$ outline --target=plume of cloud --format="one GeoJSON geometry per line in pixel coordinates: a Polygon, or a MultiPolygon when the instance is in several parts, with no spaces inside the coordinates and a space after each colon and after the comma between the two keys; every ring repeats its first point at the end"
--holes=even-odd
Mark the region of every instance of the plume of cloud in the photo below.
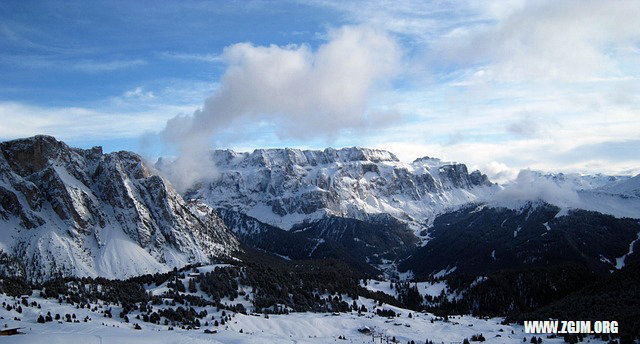
{"type": "Polygon", "coordinates": [[[334,138],[344,130],[358,130],[369,127],[369,123],[388,123],[379,116],[386,116],[382,111],[368,111],[367,104],[373,92],[392,78],[398,70],[401,56],[399,47],[392,37],[387,34],[368,27],[356,27],[346,26],[329,32],[328,41],[314,51],[307,45],[271,46],[256,46],[250,43],[238,43],[225,48],[221,56],[227,67],[216,92],[205,101],[203,107],[190,115],[177,116],[169,120],[161,134],[165,142],[177,148],[179,155],[175,163],[178,171],[190,170],[188,174],[169,176],[180,189],[209,174],[213,166],[208,166],[207,157],[211,138],[217,133],[239,123],[253,123],[263,121],[273,125],[281,137],[294,138],[334,138]]]}
{"type": "Polygon", "coordinates": [[[487,175],[490,180],[495,183],[504,184],[515,180],[518,174],[518,170],[510,167],[503,163],[495,161],[490,162],[473,168],[480,170],[487,175]]]}
{"type": "Polygon", "coordinates": [[[565,183],[555,180],[549,176],[536,171],[525,169],[520,171],[514,180],[504,185],[503,189],[499,191],[495,194],[490,202],[497,204],[495,205],[511,208],[518,207],[525,203],[542,201],[564,208],[579,208],[583,205],[578,193],[574,186],[570,183],[565,183]]]}

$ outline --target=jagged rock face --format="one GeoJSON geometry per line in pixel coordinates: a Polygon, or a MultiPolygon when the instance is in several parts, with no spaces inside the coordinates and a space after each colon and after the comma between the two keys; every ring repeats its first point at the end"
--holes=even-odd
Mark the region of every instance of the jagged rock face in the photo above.
{"type": "Polygon", "coordinates": [[[382,150],[359,148],[327,149],[321,151],[289,149],[262,149],[249,153],[239,153],[228,150],[217,150],[212,153],[212,158],[217,168],[215,179],[205,183],[200,183],[186,192],[185,198],[199,199],[212,206],[232,209],[251,216],[263,222],[286,229],[298,223],[320,219],[328,215],[366,220],[370,214],[387,213],[397,218],[420,226],[435,214],[449,207],[464,204],[477,199],[479,195],[488,192],[493,187],[486,176],[477,171],[469,174],[465,165],[461,164],[444,163],[437,159],[425,158],[417,160],[410,164],[400,162],[392,153],[382,150]]]}
{"type": "Polygon", "coordinates": [[[10,254],[21,257],[28,277],[39,281],[55,275],[98,276],[117,278],[166,270],[173,267],[229,255],[239,244],[210,207],[194,202],[186,203],[167,181],[148,168],[140,157],[130,152],[103,153],[99,147],[88,150],[76,149],[47,136],[36,137],[0,143],[0,223],[1,229],[0,248],[10,254]]]}

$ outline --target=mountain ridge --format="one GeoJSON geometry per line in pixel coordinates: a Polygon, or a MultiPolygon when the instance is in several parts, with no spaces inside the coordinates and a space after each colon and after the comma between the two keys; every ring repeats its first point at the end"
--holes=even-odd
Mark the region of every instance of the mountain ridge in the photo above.
{"type": "MultiPolygon", "coordinates": [[[[198,199],[214,207],[223,207],[240,211],[261,221],[287,230],[296,224],[330,215],[365,220],[369,214],[386,213],[412,223],[417,228],[423,227],[425,222],[430,216],[448,206],[454,206],[478,199],[478,194],[487,192],[493,185],[486,176],[477,171],[469,173],[465,164],[444,163],[437,159],[426,159],[409,164],[400,162],[394,154],[383,150],[354,147],[338,149],[328,148],[324,150],[274,149],[258,149],[250,153],[240,153],[229,150],[213,150],[211,156],[217,177],[197,184],[185,193],[185,198],[198,199]]],[[[161,172],[166,162],[156,165],[161,172]]]]}
{"type": "MultiPolygon", "coordinates": [[[[513,203],[508,210],[490,201],[505,191],[505,187],[491,183],[487,176],[478,171],[469,172],[466,165],[425,157],[404,164],[392,153],[382,150],[357,147],[317,150],[279,149],[257,149],[250,153],[239,153],[229,150],[213,150],[211,157],[216,166],[216,178],[200,181],[181,196],[161,171],[172,162],[160,160],[152,166],[135,153],[122,151],[104,154],[100,147],[85,149],[73,148],[47,135],[0,143],[0,210],[2,271],[22,274],[33,280],[43,280],[57,276],[79,276],[119,278],[162,271],[195,263],[206,263],[219,258],[232,258],[241,243],[285,259],[340,259],[360,270],[397,276],[400,267],[407,277],[414,272],[422,277],[454,272],[456,267],[467,273],[479,268],[472,263],[488,260],[486,266],[505,267],[504,254],[522,258],[514,253],[513,247],[526,247],[516,235],[520,228],[535,241],[552,239],[559,242],[574,230],[575,221],[591,221],[598,232],[597,240],[589,239],[592,244],[574,249],[575,256],[560,255],[554,263],[586,254],[590,266],[600,271],[617,268],[636,259],[637,233],[617,230],[626,219],[603,217],[601,213],[572,212],[570,208],[557,207],[547,213],[549,219],[531,223],[525,205],[543,211],[550,206],[543,201],[513,203]],[[484,233],[493,239],[481,245],[470,245],[463,240],[484,233]],[[463,255],[446,249],[466,245],[478,252],[463,255]],[[599,246],[598,242],[616,237],[623,238],[621,245],[599,246]],[[490,219],[504,219],[509,227],[494,227],[490,219]],[[451,235],[463,232],[472,226],[473,232],[452,241],[451,235]],[[455,220],[459,227],[448,229],[448,219],[455,220]],[[561,232],[556,225],[560,223],[569,224],[561,232]],[[426,256],[429,264],[421,264],[426,256]]],[[[522,175],[529,188],[543,187],[552,192],[566,184],[591,186],[595,188],[571,192],[585,192],[599,200],[614,200],[604,205],[614,208],[623,203],[632,205],[627,211],[634,216],[635,195],[617,194],[619,190],[633,190],[636,178],[615,177],[609,185],[606,176],[542,175],[532,173],[522,175]]],[[[540,251],[537,255],[542,261],[551,253],[540,251]]],[[[513,264],[528,266],[526,261],[513,260],[513,264]]]]}
{"type": "Polygon", "coordinates": [[[238,242],[211,209],[195,202],[185,202],[166,180],[136,154],[123,151],[104,154],[99,146],[86,150],[70,147],[50,136],[36,136],[31,138],[0,142],[0,192],[2,199],[0,206],[0,218],[3,234],[0,240],[0,249],[9,254],[21,257],[28,278],[36,280],[46,279],[55,275],[96,276],[119,278],[162,271],[199,261],[207,261],[216,256],[227,256],[238,247],[238,242]]]}

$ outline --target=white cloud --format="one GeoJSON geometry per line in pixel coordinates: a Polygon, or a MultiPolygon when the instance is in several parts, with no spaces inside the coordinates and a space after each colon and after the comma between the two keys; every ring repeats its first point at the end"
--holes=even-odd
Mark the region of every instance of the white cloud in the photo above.
{"type": "Polygon", "coordinates": [[[480,166],[473,166],[473,169],[477,169],[481,171],[488,176],[491,182],[502,184],[515,179],[518,174],[518,170],[510,167],[503,163],[495,161],[491,161],[487,163],[480,166]]]}
{"type": "MultiPolygon", "coordinates": [[[[178,114],[189,114],[194,112],[203,98],[217,88],[217,84],[210,82],[197,82],[190,80],[173,79],[160,81],[149,85],[143,85],[124,91],[120,95],[97,100],[82,106],[40,106],[17,102],[0,101],[0,140],[31,136],[39,134],[48,134],[63,140],[95,141],[99,145],[101,140],[122,138],[133,139],[150,132],[158,132],[164,128],[167,120],[178,114]]],[[[128,149],[132,147],[122,147],[128,149]]]]}
{"type": "Polygon", "coordinates": [[[390,36],[366,27],[344,27],[330,32],[330,40],[314,52],[307,46],[255,46],[249,43],[239,43],[226,48],[222,56],[229,65],[222,78],[217,92],[206,100],[203,109],[188,117],[177,117],[167,123],[166,136],[178,140],[198,135],[209,136],[239,118],[245,117],[277,122],[283,136],[300,138],[314,136],[335,136],[341,129],[364,127],[370,119],[367,115],[367,100],[376,87],[395,73],[399,60],[399,48],[390,36]]]}
{"type": "MultiPolygon", "coordinates": [[[[444,59],[468,66],[485,65],[484,77],[490,80],[505,81],[541,81],[558,80],[570,82],[587,81],[598,78],[624,75],[626,66],[620,65],[623,58],[633,53],[628,48],[634,46],[640,38],[640,23],[636,17],[640,10],[640,3],[636,1],[536,1],[523,2],[517,6],[499,10],[485,9],[484,13],[491,16],[486,18],[488,22],[457,27],[433,41],[433,51],[444,59]]],[[[495,3],[488,3],[488,7],[495,9],[495,3]]]]}
{"type": "Polygon", "coordinates": [[[75,60],[61,58],[48,56],[32,55],[25,56],[23,55],[14,55],[0,54],[0,62],[4,64],[14,65],[29,68],[54,68],[87,73],[99,73],[131,68],[146,65],[147,61],[140,59],[110,60],[87,59],[75,60]]]}
{"type": "Polygon", "coordinates": [[[145,100],[148,100],[156,98],[153,92],[152,91],[148,91],[144,92],[143,87],[136,87],[135,89],[127,91],[124,93],[124,97],[127,98],[133,98],[145,100]]]}
{"type": "Polygon", "coordinates": [[[453,27],[469,22],[473,22],[478,16],[465,1],[444,3],[429,1],[397,0],[392,3],[383,1],[318,0],[312,2],[318,5],[334,9],[345,14],[347,19],[359,24],[366,24],[395,34],[418,44],[423,44],[432,40],[453,27]]]}
{"type": "Polygon", "coordinates": [[[543,176],[537,172],[529,170],[521,170],[513,181],[506,184],[502,190],[491,196],[491,202],[507,207],[514,207],[530,201],[542,201],[562,207],[578,207],[583,204],[576,190],[568,184],[557,183],[550,179],[543,176]]]}
{"type": "MultiPolygon", "coordinates": [[[[640,1],[550,1],[546,0],[433,2],[401,1],[389,2],[314,1],[343,12],[345,20],[356,25],[335,30],[322,37],[328,41],[315,50],[306,45],[258,46],[248,43],[233,44],[220,54],[161,53],[159,58],[227,64],[228,68],[220,80],[195,87],[188,82],[163,87],[145,84],[86,108],[43,108],[14,103],[0,103],[0,135],[23,136],[46,132],[68,137],[72,135],[127,135],[165,128],[165,135],[177,143],[204,150],[211,144],[210,134],[220,143],[253,148],[288,145],[322,148],[327,144],[373,146],[390,150],[406,161],[426,155],[462,162],[481,169],[497,181],[515,178],[515,171],[525,168],[556,171],[619,173],[640,173],[640,157],[621,156],[615,145],[640,140],[639,54],[640,22],[633,16],[640,11],[640,1]],[[378,92],[383,84],[398,75],[402,76],[397,89],[378,92]],[[597,156],[584,147],[602,147],[597,156]],[[203,98],[212,94],[198,111],[194,111],[203,98]]],[[[0,61],[50,68],[56,66],[88,72],[106,71],[144,64],[145,60],[84,61],[66,66],[51,60],[0,55],[0,61]]]]}
{"type": "Polygon", "coordinates": [[[164,52],[159,55],[162,57],[168,59],[183,61],[193,61],[202,62],[219,63],[224,62],[224,58],[218,54],[206,54],[186,53],[168,52],[164,52]]]}
{"type": "Polygon", "coordinates": [[[60,64],[68,64],[69,68],[74,69],[80,71],[93,73],[113,71],[116,70],[137,67],[147,64],[146,60],[138,59],[132,60],[117,60],[109,61],[87,60],[75,61],[70,63],[66,62],[60,64]]]}
{"type": "MultiPolygon", "coordinates": [[[[203,161],[212,136],[231,126],[242,133],[242,124],[253,125],[261,121],[275,125],[279,137],[300,139],[325,138],[336,138],[343,130],[350,129],[356,130],[369,128],[373,123],[384,124],[389,113],[369,110],[368,102],[375,90],[389,80],[397,71],[401,53],[398,45],[389,35],[368,27],[343,27],[329,32],[329,40],[314,51],[306,45],[271,46],[258,46],[248,43],[239,43],[225,48],[222,55],[228,66],[215,93],[205,101],[203,108],[190,116],[177,116],[168,121],[162,134],[168,143],[176,144],[180,151],[179,163],[184,162],[185,168],[193,168],[193,161],[203,161]]],[[[190,180],[173,180],[177,185],[189,185],[196,176],[190,175],[190,180]]]]}

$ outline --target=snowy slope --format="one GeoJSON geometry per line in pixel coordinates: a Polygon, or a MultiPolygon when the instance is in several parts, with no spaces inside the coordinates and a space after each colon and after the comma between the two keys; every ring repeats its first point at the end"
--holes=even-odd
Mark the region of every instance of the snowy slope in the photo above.
{"type": "Polygon", "coordinates": [[[640,174],[634,177],[627,179],[617,181],[601,186],[594,191],[610,194],[631,197],[640,198],[640,174]]]}
{"type": "Polygon", "coordinates": [[[214,207],[223,207],[237,211],[279,228],[288,229],[298,223],[316,220],[329,215],[366,220],[370,214],[386,213],[414,225],[414,229],[421,229],[435,214],[478,199],[480,195],[491,193],[494,188],[485,175],[477,171],[469,174],[464,164],[445,163],[437,159],[423,158],[408,164],[400,162],[392,153],[382,150],[353,148],[314,150],[282,149],[259,149],[249,153],[240,153],[229,150],[215,150],[212,155],[218,177],[211,181],[199,184],[185,194],[185,198],[198,199],[214,207]]]}
{"type": "Polygon", "coordinates": [[[20,258],[28,277],[39,281],[55,275],[65,275],[119,278],[161,271],[195,262],[204,262],[216,257],[228,255],[237,248],[238,243],[211,208],[195,202],[185,202],[166,180],[159,176],[137,155],[127,152],[103,154],[99,146],[89,150],[75,149],[46,135],[0,143],[0,232],[0,250],[20,258]]]}
{"type": "MultiPolygon", "coordinates": [[[[418,291],[423,297],[426,296],[436,297],[448,291],[448,289],[446,281],[440,281],[436,282],[415,282],[410,285],[415,285],[418,291]]],[[[382,292],[393,297],[398,297],[397,288],[391,288],[392,282],[388,281],[372,280],[363,280],[361,284],[363,287],[374,292],[382,292]]]]}
{"type": "MultiPolygon", "coordinates": [[[[144,322],[129,314],[129,324],[116,315],[122,310],[120,306],[99,301],[86,308],[78,308],[66,303],[58,303],[56,299],[45,299],[32,295],[27,301],[37,303],[40,307],[22,305],[22,312],[0,308],[0,316],[8,328],[19,327],[23,334],[3,338],[2,343],[142,343],[318,343],[338,342],[353,343],[390,342],[394,338],[401,343],[412,341],[423,343],[428,339],[438,343],[462,342],[465,338],[481,333],[491,343],[508,343],[523,342],[523,338],[529,337],[520,325],[503,325],[501,318],[484,319],[468,316],[452,316],[446,322],[431,313],[420,313],[387,305],[381,306],[400,314],[397,318],[380,317],[371,312],[364,312],[360,315],[355,312],[334,314],[320,313],[293,313],[286,315],[270,315],[268,319],[261,315],[247,315],[236,313],[230,315],[231,320],[223,326],[210,325],[200,329],[186,330],[177,326],[172,330],[168,330],[168,326],[144,322]],[[62,321],[54,321],[41,324],[36,321],[40,314],[44,316],[48,313],[62,315],[62,321]],[[72,313],[79,322],[66,322],[63,317],[72,313]],[[102,312],[110,308],[114,317],[106,317],[102,312]],[[217,332],[212,334],[204,333],[204,328],[217,332]],[[363,333],[358,330],[368,328],[371,333],[363,333]],[[134,330],[134,324],[141,325],[141,330],[134,330]],[[343,335],[347,340],[340,340],[343,335]]],[[[209,318],[221,319],[221,312],[212,306],[195,307],[197,311],[206,310],[209,318]]],[[[13,306],[20,305],[20,300],[0,293],[0,301],[13,306]]],[[[375,308],[375,301],[359,297],[357,303],[371,309],[375,308]]],[[[560,343],[564,340],[560,337],[553,339],[544,338],[545,342],[560,343]]],[[[593,338],[588,338],[593,342],[599,342],[593,338]]],[[[160,305],[155,307],[161,308],[167,306],[160,305]]]]}

